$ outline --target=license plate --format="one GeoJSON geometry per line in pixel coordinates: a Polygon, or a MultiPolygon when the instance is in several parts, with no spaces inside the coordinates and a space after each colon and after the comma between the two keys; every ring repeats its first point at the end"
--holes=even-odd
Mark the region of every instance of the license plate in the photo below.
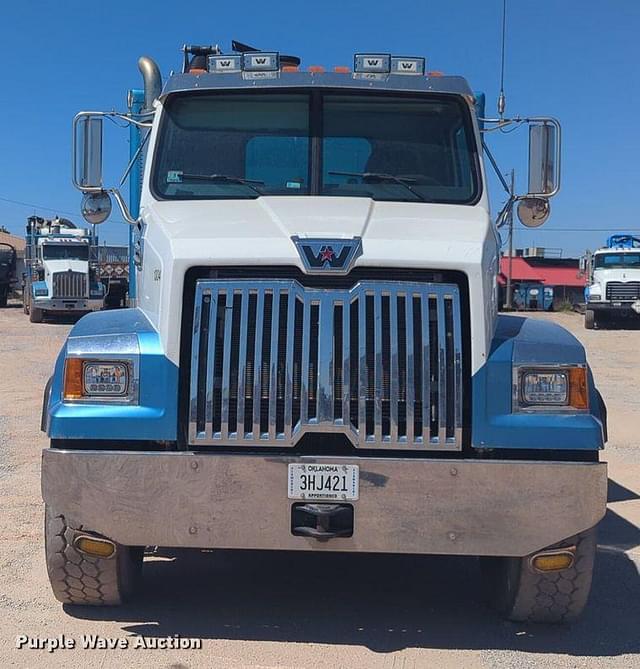
{"type": "Polygon", "coordinates": [[[312,464],[288,464],[288,498],[299,500],[334,501],[357,500],[359,496],[359,467],[355,465],[329,464],[312,464]]]}

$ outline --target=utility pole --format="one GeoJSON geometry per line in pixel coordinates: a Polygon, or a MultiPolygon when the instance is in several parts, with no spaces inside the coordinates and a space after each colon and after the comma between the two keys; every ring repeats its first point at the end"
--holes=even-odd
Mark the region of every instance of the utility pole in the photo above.
{"type": "MultiPolygon", "coordinates": [[[[508,216],[509,232],[509,249],[508,268],[506,288],[506,299],[505,310],[512,310],[512,268],[513,246],[513,208],[516,203],[512,202],[512,206],[510,207],[508,216]]],[[[511,171],[510,194],[511,200],[514,196],[515,180],[515,172],[513,168],[511,171]]]]}

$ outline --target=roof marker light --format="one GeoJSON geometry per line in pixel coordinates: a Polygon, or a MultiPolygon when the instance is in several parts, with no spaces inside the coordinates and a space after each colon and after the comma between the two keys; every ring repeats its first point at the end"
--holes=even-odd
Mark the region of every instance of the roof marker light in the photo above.
{"type": "Polygon", "coordinates": [[[208,57],[208,70],[212,73],[229,73],[240,72],[242,68],[242,57],[239,55],[231,55],[227,56],[223,55],[213,55],[208,57]]]}
{"type": "Polygon", "coordinates": [[[244,71],[249,72],[276,72],[280,70],[279,53],[275,52],[247,52],[242,54],[242,66],[244,71]]]}
{"type": "Polygon", "coordinates": [[[407,75],[424,75],[426,65],[426,61],[424,57],[399,57],[393,56],[391,59],[391,65],[390,70],[392,74],[407,75]]]}
{"type": "Polygon", "coordinates": [[[324,73],[326,69],[322,66],[317,65],[313,65],[308,67],[308,71],[312,73],[324,73]]]}
{"type": "Polygon", "coordinates": [[[359,73],[389,73],[391,66],[391,56],[388,54],[356,54],[354,57],[354,72],[359,73]]]}
{"type": "Polygon", "coordinates": [[[334,72],[336,73],[349,74],[351,71],[349,67],[345,66],[335,66],[334,68],[334,72]]]}

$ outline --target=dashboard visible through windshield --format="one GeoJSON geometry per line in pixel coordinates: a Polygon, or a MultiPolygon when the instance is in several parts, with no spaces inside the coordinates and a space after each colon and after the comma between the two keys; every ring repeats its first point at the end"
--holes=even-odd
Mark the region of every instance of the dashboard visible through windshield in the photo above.
{"type": "Polygon", "coordinates": [[[320,195],[350,197],[369,197],[376,200],[473,204],[480,195],[478,159],[468,106],[457,96],[435,95],[372,94],[319,91],[286,93],[245,91],[236,93],[177,94],[167,100],[155,152],[152,185],[154,194],[161,199],[246,199],[267,195],[320,195]]]}

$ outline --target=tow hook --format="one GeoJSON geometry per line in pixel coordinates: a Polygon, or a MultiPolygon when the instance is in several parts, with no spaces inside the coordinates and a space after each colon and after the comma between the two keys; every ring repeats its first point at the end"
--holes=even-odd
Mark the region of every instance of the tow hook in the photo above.
{"type": "Polygon", "coordinates": [[[296,536],[304,536],[321,541],[327,541],[332,538],[343,537],[351,537],[353,533],[354,511],[353,505],[349,504],[298,503],[292,506],[292,534],[296,536]]]}

